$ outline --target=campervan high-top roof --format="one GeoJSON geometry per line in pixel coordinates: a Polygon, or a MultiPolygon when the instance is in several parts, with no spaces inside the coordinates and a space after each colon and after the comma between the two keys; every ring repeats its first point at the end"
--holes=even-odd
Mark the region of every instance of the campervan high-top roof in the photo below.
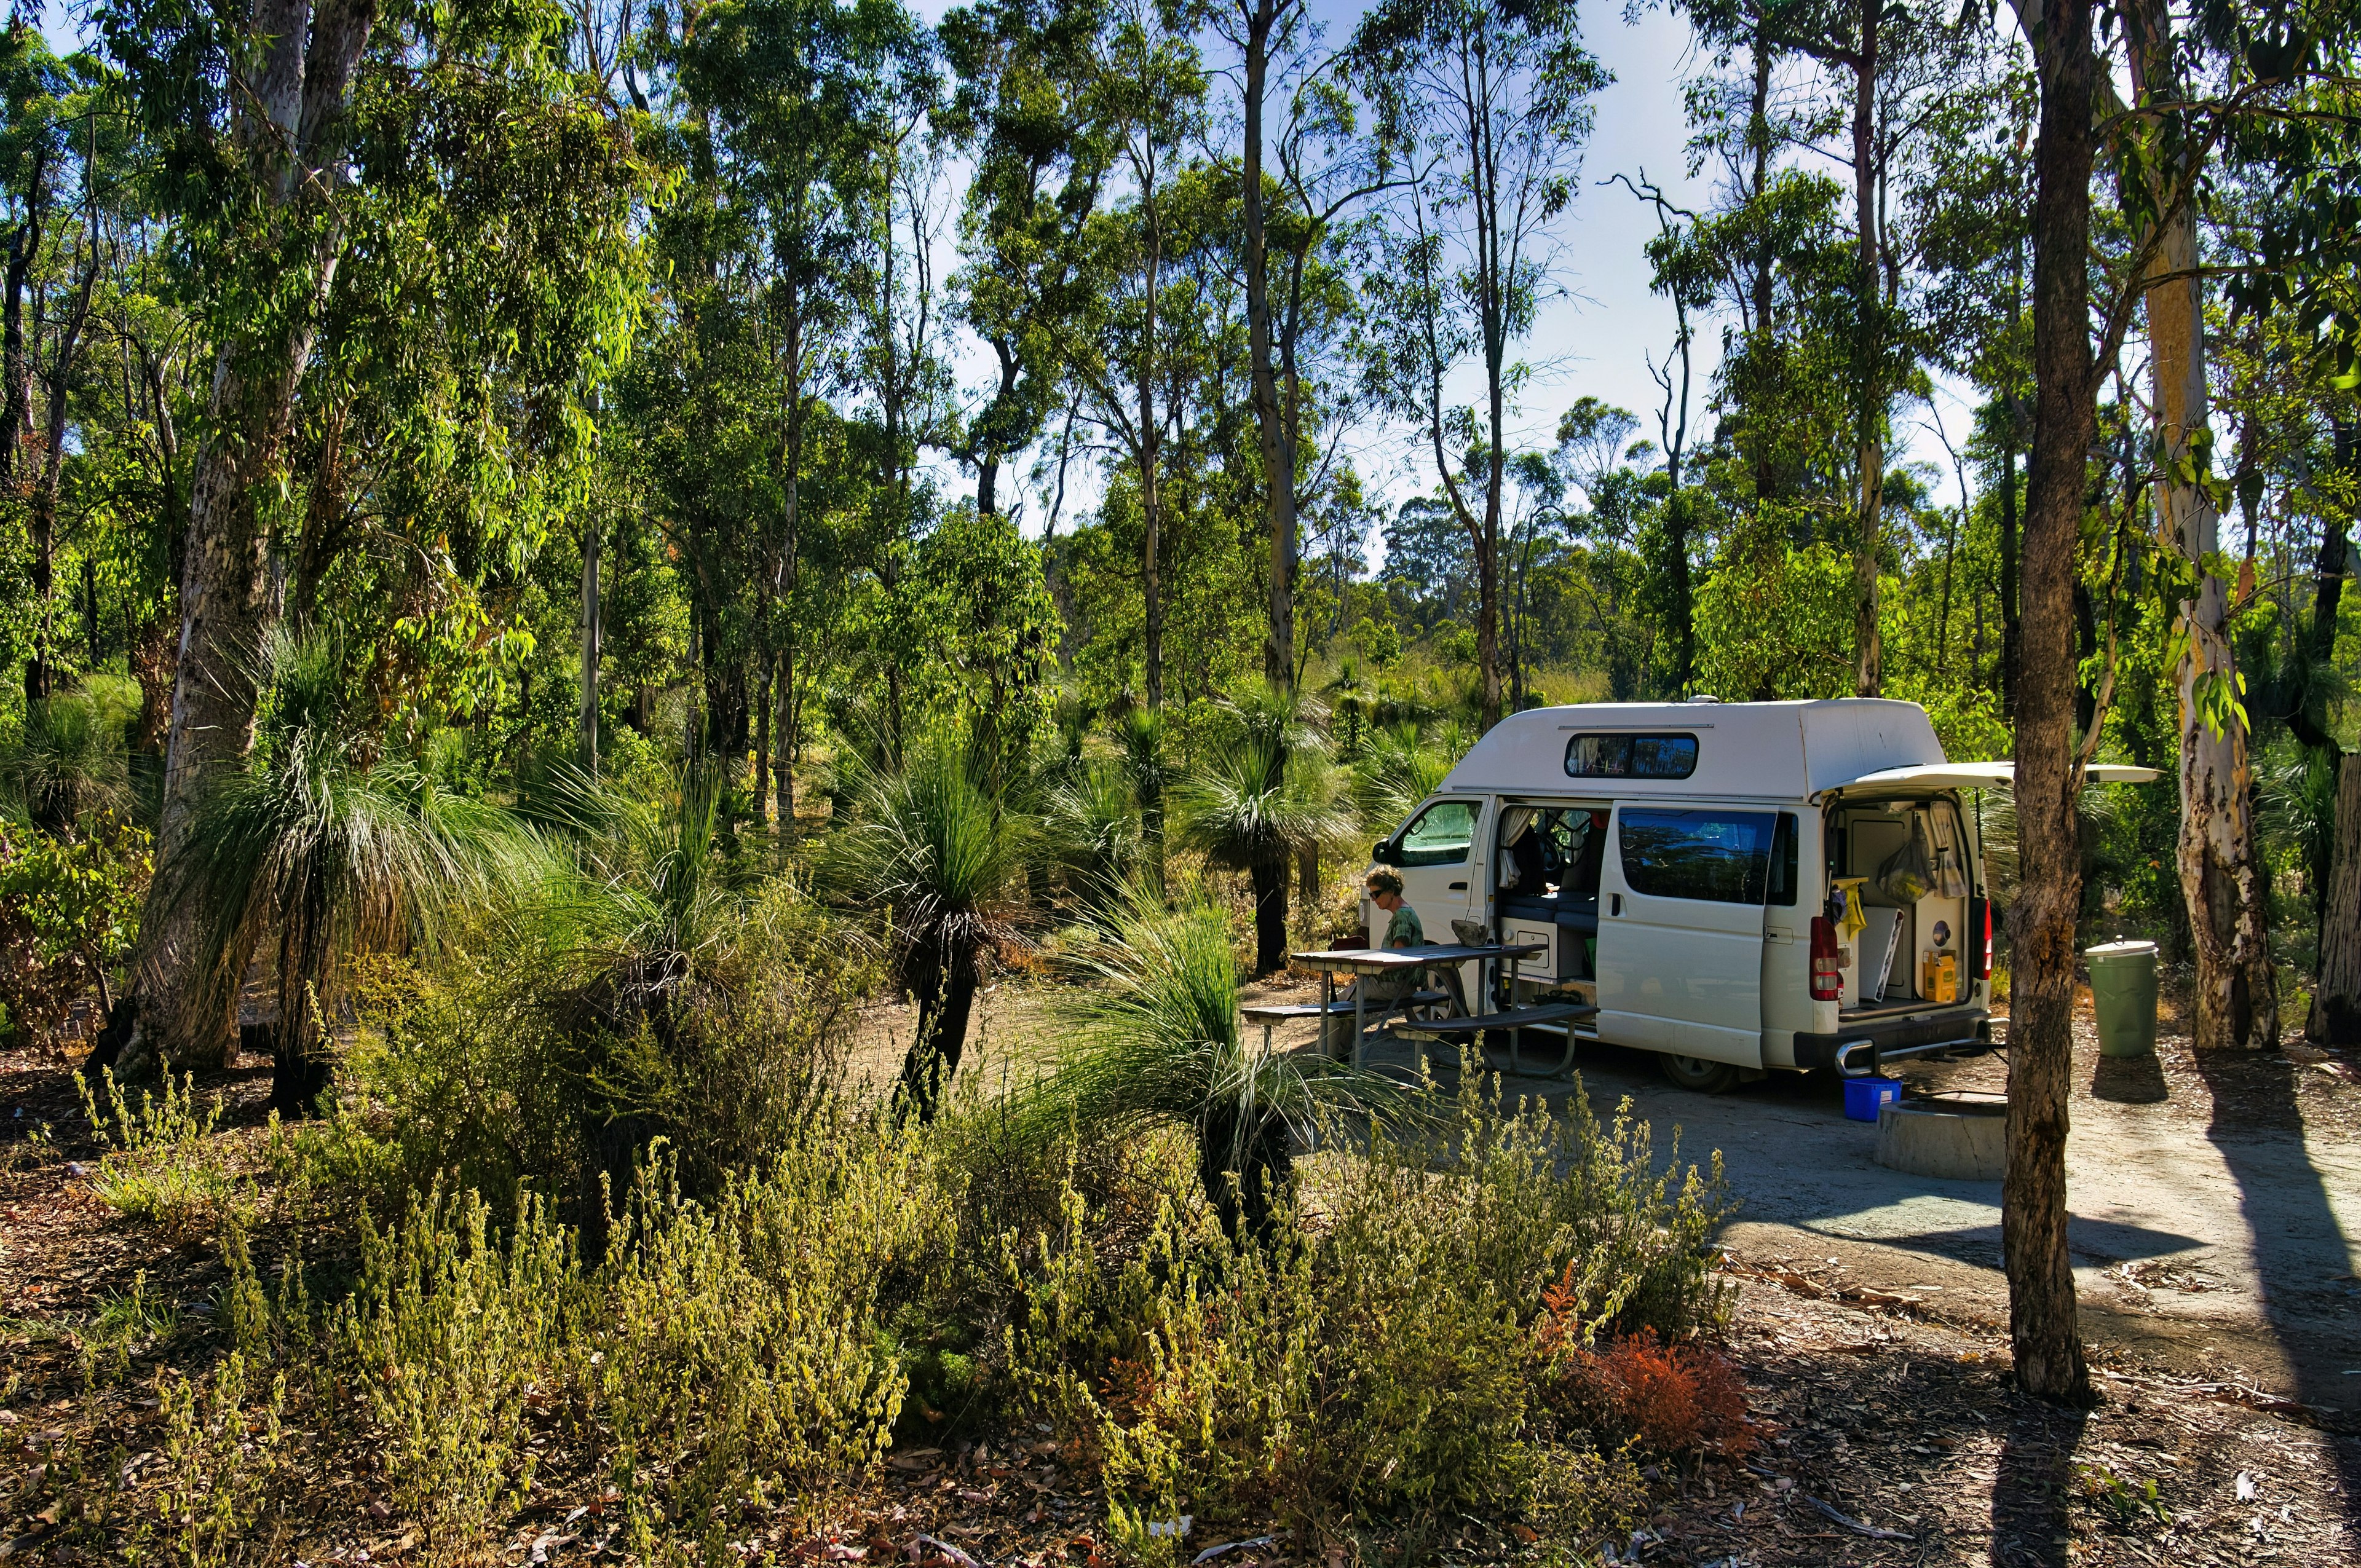
{"type": "Polygon", "coordinates": [[[1835,699],[1812,701],[1591,704],[1530,709],[1507,718],[1485,735],[1448,775],[1441,790],[1505,794],[1594,792],[1621,795],[1673,795],[1799,800],[1890,770],[1939,766],[1947,761],[1923,708],[1915,703],[1880,699],[1835,699]],[[1658,777],[1631,767],[1616,773],[1620,743],[1602,739],[1580,749],[1581,766],[1609,771],[1569,772],[1569,756],[1578,737],[1686,737],[1696,743],[1692,768],[1681,776],[1669,776],[1688,760],[1686,747],[1658,748],[1658,777]]]}

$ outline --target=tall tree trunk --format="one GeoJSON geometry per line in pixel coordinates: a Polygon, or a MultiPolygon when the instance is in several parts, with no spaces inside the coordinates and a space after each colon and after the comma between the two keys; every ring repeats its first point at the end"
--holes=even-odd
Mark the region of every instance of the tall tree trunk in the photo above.
{"type": "Polygon", "coordinates": [[[796,700],[796,612],[800,576],[800,473],[805,420],[801,377],[804,362],[800,296],[790,280],[788,330],[785,349],[788,400],[781,479],[783,528],[778,565],[779,602],[784,607],[775,698],[778,707],[775,729],[778,750],[776,782],[777,814],[782,844],[792,842],[796,825],[793,770],[799,752],[797,728],[800,709],[796,700]]]}
{"type": "Polygon", "coordinates": [[[2019,1387],[2042,1397],[2078,1401],[2089,1398],[2088,1369],[2079,1338],[2074,1280],[2067,1245],[2066,1152],[2080,872],[2071,751],[2072,588],[2090,450],[2096,434],[2095,380],[2088,326],[2088,269],[2095,65],[2090,0],[2045,0],[2041,20],[2032,27],[2041,88],[2034,222],[2037,417],[2025,537],[2023,631],[2026,654],[2015,735],[2015,790],[2020,839],[2021,888],[2012,918],[2012,981],[2006,1157],[2003,1202],[2004,1255],[2010,1288],[2012,1347],[2019,1387]]]}
{"type": "Polygon", "coordinates": [[[1290,689],[1295,675],[1293,576],[1296,563],[1298,525],[1293,445],[1283,418],[1275,367],[1263,181],[1263,121],[1272,38],[1284,8],[1294,0],[1252,0],[1246,16],[1242,196],[1246,242],[1244,266],[1249,334],[1251,391],[1258,430],[1270,534],[1267,592],[1266,678],[1275,690],[1290,689]]]}
{"type": "Polygon", "coordinates": [[[2321,947],[2320,969],[2305,1034],[2313,1044],[2361,1044],[2361,765],[2346,755],[2338,761],[2334,845],[2321,947]]]}
{"type": "Polygon", "coordinates": [[[1884,400],[1882,392],[1879,269],[1880,240],[1877,226],[1875,117],[1880,24],[1884,0],[1861,0],[1851,136],[1858,228],[1856,331],[1858,510],[1854,579],[1854,664],[1856,696],[1873,698],[1883,693],[1878,556],[1883,482],[1884,400]]]}
{"type": "Polygon", "coordinates": [[[1156,233],[1153,203],[1149,207],[1150,241],[1146,273],[1146,321],[1137,380],[1139,435],[1138,466],[1143,523],[1142,584],[1144,615],[1143,682],[1146,705],[1151,711],[1160,707],[1163,698],[1163,609],[1160,579],[1160,521],[1157,469],[1159,444],[1154,406],[1152,376],[1157,320],[1157,292],[1160,285],[1160,237],[1156,233]]]}
{"type": "MultiPolygon", "coordinates": [[[[230,338],[219,346],[208,403],[207,437],[196,458],[181,592],[181,625],[156,853],[159,872],[143,916],[137,992],[141,1027],[158,1031],[176,1065],[218,1064],[235,1048],[234,1015],[199,1016],[182,1004],[195,993],[196,905],[170,893],[191,846],[197,804],[212,781],[249,750],[257,713],[252,660],[280,613],[268,572],[269,527],[260,507],[284,477],[283,453],[341,249],[342,224],[331,216],[294,267],[295,297],[272,311],[266,336],[230,338]]],[[[260,0],[249,27],[260,67],[247,92],[235,98],[233,138],[260,176],[259,219],[274,240],[290,233],[343,181],[341,150],[354,74],[375,17],[375,0],[260,0]]]]}
{"type": "Polygon", "coordinates": [[[27,183],[26,215],[9,234],[4,297],[0,297],[0,496],[15,497],[19,486],[17,469],[29,441],[31,412],[31,363],[25,338],[24,306],[32,267],[40,248],[47,196],[47,156],[45,145],[36,144],[27,183]]]}
{"type": "MultiPolygon", "coordinates": [[[[2235,703],[2239,691],[2226,586],[2204,565],[2219,546],[2219,515],[2205,488],[2179,480],[2177,467],[2209,440],[2202,293],[2193,200],[2167,188],[2150,192],[2167,214],[2146,295],[2158,433],[2166,460],[2155,499],[2167,536],[2200,573],[2195,596],[2180,606],[2186,636],[2175,675],[2180,696],[2180,831],[2176,862],[2191,921],[2198,976],[2193,1045],[2200,1048],[2268,1048],[2279,1038],[2276,991],[2268,953],[2266,902],[2250,807],[2248,737],[2235,703]]],[[[2135,88],[2144,103],[2176,92],[2168,17],[2160,0],[2142,0],[2131,37],[2135,88]]],[[[2160,176],[2171,188],[2194,178],[2195,169],[2184,167],[2160,176]]]]}
{"type": "Polygon", "coordinates": [[[987,520],[996,516],[996,479],[1003,455],[999,444],[1002,438],[999,423],[991,416],[1012,404],[1022,367],[1012,345],[1005,337],[995,336],[991,340],[1000,366],[1000,386],[994,402],[986,411],[981,442],[975,456],[978,474],[977,515],[987,520]]]}
{"type": "Polygon", "coordinates": [[[2019,444],[2016,393],[2013,388],[2004,394],[1998,587],[2001,626],[2000,683],[2004,715],[2014,721],[2021,671],[2018,485],[2016,461],[2019,444]]]}

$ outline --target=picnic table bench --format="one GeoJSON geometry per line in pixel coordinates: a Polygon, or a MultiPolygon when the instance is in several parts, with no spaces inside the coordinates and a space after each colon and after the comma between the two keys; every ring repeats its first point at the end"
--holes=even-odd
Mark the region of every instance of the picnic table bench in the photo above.
{"type": "MultiPolygon", "coordinates": [[[[1511,1071],[1524,1073],[1521,1051],[1522,1033],[1526,1027],[1565,1025],[1597,1015],[1599,1008],[1589,1003],[1556,1003],[1514,1007],[1497,1013],[1417,1021],[1401,1032],[1415,1037],[1446,1038],[1460,1036],[1477,1036],[1489,1031],[1507,1034],[1511,1071]]],[[[1565,1049],[1558,1062],[1544,1071],[1550,1075],[1565,1071],[1572,1066],[1576,1039],[1569,1027],[1565,1036],[1565,1049]]]]}
{"type": "MultiPolygon", "coordinates": [[[[1294,953],[1293,960],[1319,970],[1323,976],[1323,999],[1315,1009],[1297,1015],[1339,1015],[1349,1010],[1356,1019],[1350,1055],[1357,1066],[1369,1026],[1369,1014],[1374,1003],[1379,1024],[1393,1011],[1408,1006],[1408,999],[1369,999],[1365,986],[1356,984],[1349,1005],[1335,995],[1335,977],[1341,972],[1363,980],[1389,976],[1398,977],[1472,962],[1479,965],[1479,994],[1484,984],[1480,966],[1507,963],[1510,994],[1514,996],[1518,964],[1521,959],[1545,955],[1547,945],[1539,943],[1445,944],[1400,948],[1328,949],[1294,953]]],[[[1418,1027],[1427,1028],[1443,1020],[1422,1019],[1418,1027]]],[[[1444,999],[1458,1005],[1456,997],[1445,992],[1444,999]]]]}

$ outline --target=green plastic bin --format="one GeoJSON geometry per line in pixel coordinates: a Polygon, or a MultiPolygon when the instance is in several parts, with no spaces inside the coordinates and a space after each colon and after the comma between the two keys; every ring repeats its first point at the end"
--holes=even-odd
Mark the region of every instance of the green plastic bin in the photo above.
{"type": "Polygon", "coordinates": [[[2134,1058],[2155,1054],[2158,1021],[2158,946],[2148,941],[2118,941],[2092,948],[2085,952],[2093,996],[2101,1055],[2112,1058],[2134,1058]]]}

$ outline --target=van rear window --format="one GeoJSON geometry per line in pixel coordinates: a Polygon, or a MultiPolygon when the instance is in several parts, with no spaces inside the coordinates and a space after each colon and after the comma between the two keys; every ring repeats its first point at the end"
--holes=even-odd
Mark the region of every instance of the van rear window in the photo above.
{"type": "Polygon", "coordinates": [[[1619,812],[1620,860],[1625,880],[1633,892],[1645,895],[1757,905],[1765,904],[1777,814],[1705,809],[1656,809],[1625,806],[1619,812]]]}
{"type": "Polygon", "coordinates": [[[1694,773],[1697,759],[1697,740],[1693,734],[1575,734],[1567,743],[1565,764],[1566,775],[1580,778],[1606,778],[1686,779],[1694,773]]]}

